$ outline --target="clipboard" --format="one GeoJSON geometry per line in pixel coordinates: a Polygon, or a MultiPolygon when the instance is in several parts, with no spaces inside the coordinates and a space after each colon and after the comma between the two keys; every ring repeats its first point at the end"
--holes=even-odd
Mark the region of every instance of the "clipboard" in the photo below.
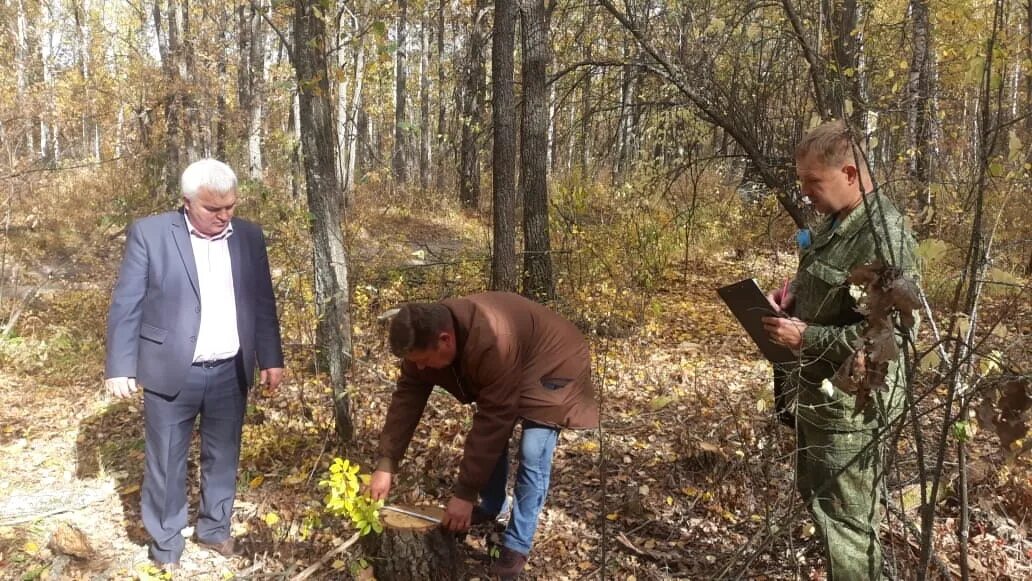
{"type": "Polygon", "coordinates": [[[763,327],[762,317],[777,315],[754,279],[749,278],[717,289],[717,293],[726,304],[750,336],[761,352],[769,361],[776,363],[786,363],[799,359],[790,349],[772,342],[763,327]]]}

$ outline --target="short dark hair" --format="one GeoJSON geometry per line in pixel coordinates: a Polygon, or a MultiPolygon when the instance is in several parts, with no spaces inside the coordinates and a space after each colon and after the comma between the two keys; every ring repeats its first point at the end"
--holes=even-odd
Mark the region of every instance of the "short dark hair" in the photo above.
{"type": "Polygon", "coordinates": [[[403,358],[413,351],[420,351],[436,347],[440,333],[444,331],[453,331],[453,326],[451,311],[444,305],[440,303],[420,303],[414,302],[401,305],[397,314],[391,318],[388,335],[391,352],[398,357],[403,358]]]}

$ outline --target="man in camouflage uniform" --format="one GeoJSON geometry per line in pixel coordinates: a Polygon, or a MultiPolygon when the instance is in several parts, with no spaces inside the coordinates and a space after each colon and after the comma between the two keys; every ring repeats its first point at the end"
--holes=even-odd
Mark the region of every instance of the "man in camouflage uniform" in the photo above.
{"type": "Polygon", "coordinates": [[[880,518],[879,493],[883,472],[879,447],[891,424],[900,418],[904,400],[905,375],[901,356],[889,363],[885,391],[878,391],[857,410],[857,399],[831,382],[836,371],[849,359],[867,327],[846,279],[852,268],[880,261],[898,266],[909,276],[915,275],[915,242],[900,213],[887,198],[876,193],[864,195],[871,183],[865,167],[856,165],[850,133],[842,121],[831,121],[809,131],[794,153],[802,192],[824,218],[813,230],[810,240],[800,239],[801,253],[796,279],[785,290],[771,293],[769,299],[792,317],[766,317],[763,323],[772,340],[799,353],[798,361],[782,368],[788,387],[796,392],[797,484],[826,549],[829,580],[865,580],[882,578],[882,555],[878,532],[880,518]]]}

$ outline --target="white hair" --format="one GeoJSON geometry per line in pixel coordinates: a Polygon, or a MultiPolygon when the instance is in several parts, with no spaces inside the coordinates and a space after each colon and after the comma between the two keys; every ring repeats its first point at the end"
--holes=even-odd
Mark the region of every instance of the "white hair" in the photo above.
{"type": "Polygon", "coordinates": [[[218,195],[228,194],[235,191],[237,187],[237,177],[231,168],[223,162],[211,158],[202,159],[191,164],[185,169],[181,177],[181,191],[183,196],[188,199],[193,200],[202,189],[206,190],[218,195]]]}

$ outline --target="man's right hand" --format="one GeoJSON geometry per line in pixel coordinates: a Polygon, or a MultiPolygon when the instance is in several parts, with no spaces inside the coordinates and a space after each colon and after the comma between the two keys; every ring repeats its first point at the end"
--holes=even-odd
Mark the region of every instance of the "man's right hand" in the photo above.
{"type": "Polygon", "coordinates": [[[386,500],[391,487],[392,473],[381,470],[378,470],[373,472],[370,482],[370,495],[373,500],[386,500]]]}
{"type": "Polygon", "coordinates": [[[776,312],[781,312],[788,313],[795,302],[795,297],[791,290],[792,281],[789,279],[785,279],[783,286],[768,293],[766,296],[769,302],[776,312]]]}
{"type": "Polygon", "coordinates": [[[137,392],[137,388],[135,378],[127,377],[117,377],[105,379],[105,387],[109,393],[119,399],[126,398],[137,392]]]}

